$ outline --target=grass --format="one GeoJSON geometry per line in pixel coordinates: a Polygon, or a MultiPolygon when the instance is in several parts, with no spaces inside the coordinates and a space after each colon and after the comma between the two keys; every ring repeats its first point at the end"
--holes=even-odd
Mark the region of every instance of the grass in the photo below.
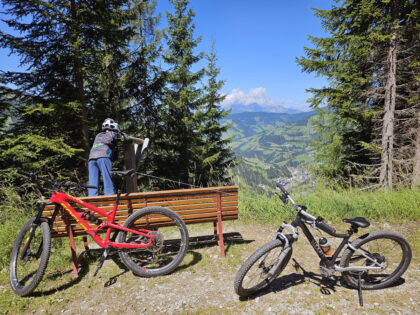
{"type": "MultiPolygon", "coordinates": [[[[416,220],[420,220],[420,189],[412,189],[404,188],[394,191],[363,191],[354,189],[340,190],[334,190],[322,188],[315,193],[291,193],[294,200],[299,204],[305,205],[308,209],[307,211],[315,216],[322,216],[326,221],[339,222],[342,218],[361,217],[366,217],[368,220],[400,222],[416,220]]],[[[294,211],[289,205],[285,208],[280,200],[277,196],[260,195],[256,195],[248,191],[240,190],[239,205],[241,217],[244,221],[269,222],[274,219],[279,220],[286,220],[294,216],[294,211]]]]}

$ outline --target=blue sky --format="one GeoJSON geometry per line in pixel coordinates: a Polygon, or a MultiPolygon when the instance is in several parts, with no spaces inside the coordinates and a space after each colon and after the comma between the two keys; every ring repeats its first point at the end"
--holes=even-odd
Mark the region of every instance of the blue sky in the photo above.
{"type": "MultiPolygon", "coordinates": [[[[205,52],[209,52],[212,38],[215,42],[215,48],[221,73],[219,78],[226,81],[225,85],[222,90],[227,96],[223,106],[227,108],[238,103],[245,105],[256,103],[268,111],[279,111],[284,107],[298,109],[303,109],[307,108],[306,100],[311,96],[304,90],[313,87],[320,87],[325,84],[325,80],[302,72],[295,62],[295,58],[304,54],[303,46],[312,46],[308,39],[308,35],[319,36],[327,36],[322,29],[320,21],[313,14],[311,7],[328,9],[333,2],[328,0],[318,1],[296,0],[292,1],[270,0],[255,1],[247,0],[191,0],[190,6],[195,12],[196,35],[202,35],[202,41],[198,49],[205,52]]],[[[8,50],[0,49],[0,70],[15,70],[20,62],[16,56],[8,56],[8,50]]],[[[158,0],[158,11],[172,10],[168,0],[158,0]]],[[[162,14],[162,24],[165,24],[166,16],[162,14]]],[[[0,24],[1,30],[5,30],[4,24],[0,24]]]]}

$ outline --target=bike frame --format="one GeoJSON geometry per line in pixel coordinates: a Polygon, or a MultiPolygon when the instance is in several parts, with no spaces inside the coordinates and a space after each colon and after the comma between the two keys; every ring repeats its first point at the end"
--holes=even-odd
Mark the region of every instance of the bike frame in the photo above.
{"type": "Polygon", "coordinates": [[[330,235],[334,237],[343,239],[338,247],[330,257],[326,255],[306,225],[305,219],[298,213],[294,219],[291,224],[294,227],[300,227],[308,241],[320,259],[322,264],[324,264],[327,268],[331,268],[334,266],[338,256],[346,244],[348,244],[351,236],[355,231],[351,229],[345,234],[336,234],[338,233],[331,234],[327,232],[330,235]]]}
{"type": "Polygon", "coordinates": [[[54,191],[49,201],[57,205],[52,216],[51,220],[48,220],[51,226],[60,208],[65,209],[76,221],[101,247],[106,248],[107,246],[119,248],[140,248],[151,247],[154,236],[149,234],[150,230],[142,229],[137,230],[126,228],[114,222],[116,211],[118,207],[120,194],[118,194],[112,210],[106,211],[88,203],[77,199],[60,191],[54,191]],[[110,236],[113,229],[128,232],[149,238],[149,242],[144,244],[132,243],[119,243],[112,240],[110,236]],[[101,223],[97,227],[93,228],[82,216],[82,213],[77,212],[70,204],[69,201],[76,203],[98,214],[107,218],[107,220],[101,223]],[[106,229],[106,234],[105,238],[100,237],[98,234],[102,229],[106,229]]]}
{"type": "MultiPolygon", "coordinates": [[[[331,257],[326,256],[324,252],[306,225],[309,224],[314,227],[315,227],[316,218],[305,211],[306,208],[297,205],[291,197],[288,194],[287,197],[292,203],[298,212],[291,224],[283,223],[278,230],[275,237],[280,239],[286,243],[285,250],[292,245],[293,242],[297,240],[298,236],[297,227],[301,228],[305,236],[320,259],[321,265],[329,269],[340,272],[344,272],[351,271],[358,272],[370,270],[382,270],[384,266],[373,259],[360,250],[353,247],[349,241],[351,236],[358,231],[358,228],[352,225],[345,235],[337,233],[333,230],[329,231],[323,230],[328,234],[336,238],[341,238],[343,239],[340,244],[331,257]],[[343,249],[345,245],[357,252],[364,257],[372,262],[375,265],[368,266],[346,267],[340,267],[337,262],[338,256],[343,249]],[[284,235],[283,230],[287,227],[293,231],[293,235],[284,235]]],[[[284,255],[280,255],[278,259],[279,264],[284,255]]]]}

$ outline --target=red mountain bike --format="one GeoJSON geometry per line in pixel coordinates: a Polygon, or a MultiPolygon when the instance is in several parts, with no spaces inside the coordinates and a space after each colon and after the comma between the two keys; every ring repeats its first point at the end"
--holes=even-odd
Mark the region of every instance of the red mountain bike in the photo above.
{"type": "MultiPolygon", "coordinates": [[[[183,259],[188,248],[189,238],[186,226],[182,219],[172,210],[162,207],[147,207],[139,210],[129,216],[122,226],[114,222],[115,214],[120,200],[121,188],[117,191],[115,203],[112,210],[107,211],[77,199],[61,191],[63,188],[80,192],[88,188],[97,188],[90,186],[64,183],[59,181],[52,182],[45,179],[41,179],[55,187],[49,203],[41,203],[37,216],[29,220],[20,231],[15,241],[10,260],[10,283],[13,290],[18,296],[27,296],[34,290],[41,281],[47,267],[50,254],[51,240],[51,228],[59,211],[67,211],[104,250],[94,276],[98,273],[111,249],[117,249],[122,261],[134,274],[145,277],[152,277],[170,273],[178,266],[183,259]],[[42,217],[45,205],[56,204],[52,217],[42,217]],[[72,204],[78,204],[90,210],[90,211],[79,212],[74,209],[72,204]],[[102,221],[94,215],[95,213],[107,219],[102,221]],[[91,226],[88,221],[96,224],[91,226]],[[105,238],[99,235],[105,233],[105,238]]],[[[123,187],[125,176],[133,176],[137,173],[133,170],[114,171],[113,176],[122,176],[121,187],[123,187]]]]}

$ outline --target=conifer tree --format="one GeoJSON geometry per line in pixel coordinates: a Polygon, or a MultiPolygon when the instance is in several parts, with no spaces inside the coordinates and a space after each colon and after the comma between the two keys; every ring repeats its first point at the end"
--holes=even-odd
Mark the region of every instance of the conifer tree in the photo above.
{"type": "MultiPolygon", "coordinates": [[[[161,125],[163,120],[162,115],[162,107],[161,100],[165,83],[165,78],[166,72],[161,68],[162,58],[162,31],[156,28],[160,21],[160,15],[155,14],[156,1],[140,1],[134,0],[130,2],[131,9],[135,17],[131,22],[135,35],[132,39],[132,46],[130,56],[130,64],[128,68],[126,89],[129,96],[129,103],[127,107],[124,120],[127,133],[142,138],[151,138],[150,148],[144,158],[140,160],[139,170],[144,172],[156,174],[159,167],[159,158],[162,153],[159,144],[164,137],[161,125]]],[[[153,189],[154,186],[159,186],[160,182],[144,177],[139,179],[140,184],[143,185],[142,189],[153,189]]]]}
{"type": "Polygon", "coordinates": [[[207,79],[207,83],[204,87],[203,104],[197,112],[195,116],[198,121],[198,129],[202,138],[201,151],[199,155],[201,159],[201,165],[199,174],[201,175],[199,181],[201,185],[208,186],[220,184],[225,184],[230,181],[228,169],[233,166],[234,160],[234,155],[229,145],[233,138],[223,139],[223,135],[230,127],[230,125],[221,126],[221,119],[228,115],[230,111],[223,110],[220,105],[226,96],[219,93],[225,82],[217,79],[221,70],[217,66],[217,57],[214,50],[214,42],[212,42],[211,51],[206,57],[208,64],[205,72],[207,79]]]}
{"type": "Polygon", "coordinates": [[[161,174],[166,174],[169,178],[186,182],[197,183],[198,167],[196,146],[202,142],[197,130],[194,115],[201,105],[201,90],[198,85],[204,73],[203,68],[193,72],[192,67],[202,59],[202,53],[194,53],[201,38],[194,38],[194,32],[195,26],[193,22],[194,12],[188,8],[189,1],[183,0],[169,0],[174,8],[174,13],[167,12],[168,25],[165,36],[168,48],[164,54],[163,58],[168,67],[167,81],[162,102],[162,139],[155,139],[155,145],[159,147],[160,154],[157,171],[161,174]]]}

